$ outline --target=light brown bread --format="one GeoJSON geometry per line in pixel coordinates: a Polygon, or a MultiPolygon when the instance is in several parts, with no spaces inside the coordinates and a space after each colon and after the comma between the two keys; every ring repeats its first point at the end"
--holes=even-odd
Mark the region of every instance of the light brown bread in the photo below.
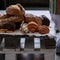
{"type": "Polygon", "coordinates": [[[22,4],[18,4],[14,5],[10,5],[10,6],[6,8],[6,13],[10,15],[18,16],[26,14],[25,13],[25,9],[20,5],[22,4]]]}
{"type": "Polygon", "coordinates": [[[25,22],[27,22],[28,23],[33,21],[34,22],[38,24],[38,25],[42,25],[42,21],[39,17],[32,14],[26,14],[25,17],[25,22]]]}
{"type": "Polygon", "coordinates": [[[38,25],[34,22],[29,22],[28,24],[28,28],[30,32],[34,33],[37,32],[38,25]]]}
{"type": "Polygon", "coordinates": [[[48,34],[50,30],[49,30],[48,26],[42,25],[44,26],[39,26],[38,28],[38,32],[41,34],[48,34]]]}

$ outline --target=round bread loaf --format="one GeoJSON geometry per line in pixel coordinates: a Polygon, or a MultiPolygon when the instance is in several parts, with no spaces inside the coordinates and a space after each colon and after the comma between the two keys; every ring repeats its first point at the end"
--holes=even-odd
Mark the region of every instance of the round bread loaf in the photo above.
{"type": "Polygon", "coordinates": [[[50,24],[50,20],[44,15],[41,16],[42,20],[41,18],[42,22],[42,26],[43,25],[49,26],[50,24]]]}
{"type": "Polygon", "coordinates": [[[15,5],[10,5],[10,6],[6,8],[6,13],[10,15],[21,16],[19,15],[24,15],[25,13],[25,9],[20,5],[22,4],[17,4],[15,5]]]}

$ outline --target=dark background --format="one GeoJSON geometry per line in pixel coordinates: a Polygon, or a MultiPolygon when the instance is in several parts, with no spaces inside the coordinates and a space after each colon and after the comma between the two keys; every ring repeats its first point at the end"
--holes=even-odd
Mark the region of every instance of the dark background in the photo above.
{"type": "Polygon", "coordinates": [[[30,9],[34,8],[38,8],[39,10],[40,7],[47,8],[49,7],[49,0],[0,0],[0,9],[4,9],[8,6],[12,4],[20,3],[21,5],[27,9],[32,8],[30,9]]]}

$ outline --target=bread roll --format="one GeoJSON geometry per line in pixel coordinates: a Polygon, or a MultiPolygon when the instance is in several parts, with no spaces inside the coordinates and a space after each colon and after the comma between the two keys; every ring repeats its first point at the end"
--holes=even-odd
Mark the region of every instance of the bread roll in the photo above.
{"type": "Polygon", "coordinates": [[[38,25],[34,22],[29,22],[28,24],[28,28],[30,32],[34,33],[37,32],[38,25]]]}
{"type": "Polygon", "coordinates": [[[43,25],[44,26],[39,26],[38,28],[38,32],[41,34],[45,34],[49,33],[49,28],[47,26],[43,25]]]}

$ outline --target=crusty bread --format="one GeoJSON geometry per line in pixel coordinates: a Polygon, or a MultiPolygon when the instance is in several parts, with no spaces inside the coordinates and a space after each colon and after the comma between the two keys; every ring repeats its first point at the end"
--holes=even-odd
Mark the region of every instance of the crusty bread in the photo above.
{"type": "Polygon", "coordinates": [[[34,22],[29,22],[28,24],[28,28],[30,32],[35,33],[33,32],[37,32],[38,25],[34,22]]]}
{"type": "Polygon", "coordinates": [[[42,25],[42,21],[39,17],[32,14],[25,14],[25,22],[28,23],[33,21],[34,22],[38,24],[38,25],[42,25]]]}
{"type": "Polygon", "coordinates": [[[25,13],[25,9],[19,4],[15,4],[17,5],[10,5],[10,6],[6,8],[6,13],[10,15],[18,16],[26,14],[25,13]]]}
{"type": "Polygon", "coordinates": [[[50,25],[50,21],[45,15],[41,15],[40,19],[41,17],[42,19],[41,18],[42,22],[42,26],[43,25],[49,26],[50,25]]]}
{"type": "Polygon", "coordinates": [[[43,25],[38,27],[38,32],[41,34],[45,34],[49,33],[49,29],[48,26],[43,25]]]}
{"type": "Polygon", "coordinates": [[[20,16],[13,16],[8,18],[2,19],[0,19],[0,26],[6,23],[11,22],[18,22],[23,23],[21,22],[25,19],[24,18],[23,16],[18,17],[20,16]]]}

